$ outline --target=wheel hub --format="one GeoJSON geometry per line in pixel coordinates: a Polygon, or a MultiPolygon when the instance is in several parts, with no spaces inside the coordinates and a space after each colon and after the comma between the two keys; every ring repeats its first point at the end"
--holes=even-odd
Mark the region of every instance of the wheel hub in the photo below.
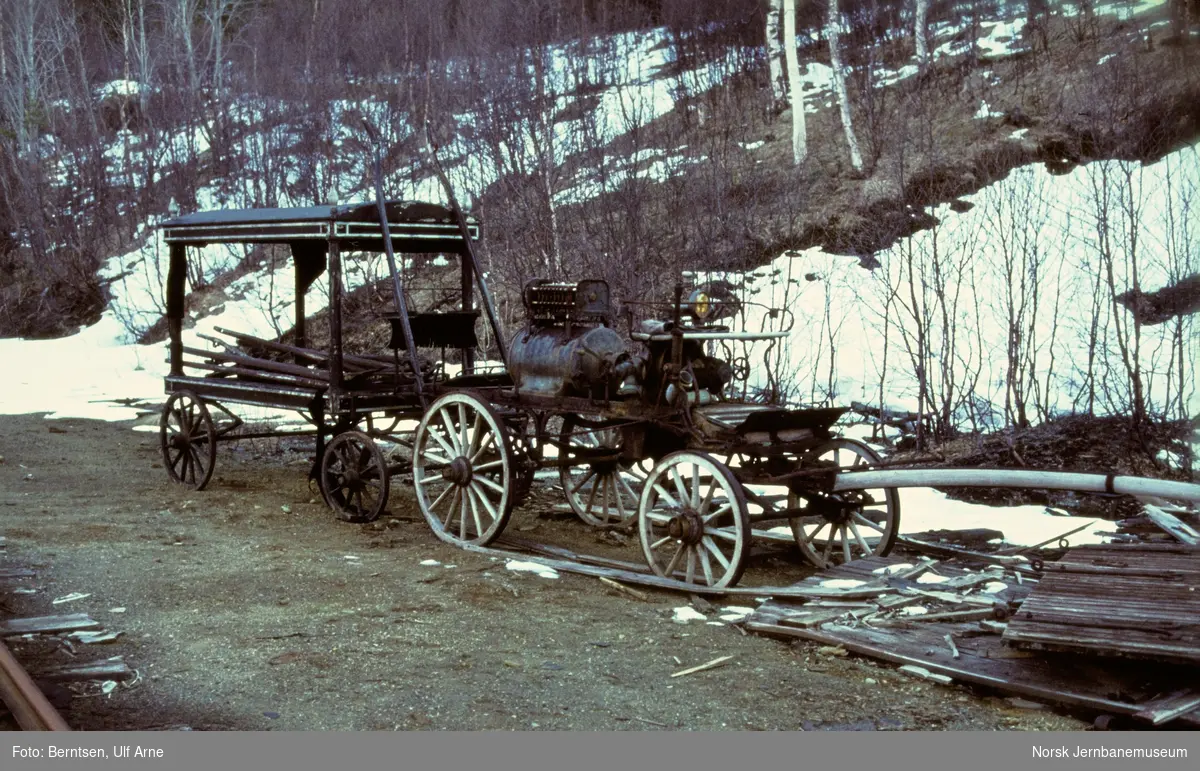
{"type": "Polygon", "coordinates": [[[472,467],[470,461],[464,456],[460,456],[452,460],[449,465],[442,469],[442,477],[447,481],[460,486],[465,486],[470,483],[472,476],[472,467]]]}
{"type": "Polygon", "coordinates": [[[690,545],[700,543],[704,530],[703,521],[699,514],[693,511],[686,511],[671,518],[667,524],[667,531],[670,536],[690,545]]]}

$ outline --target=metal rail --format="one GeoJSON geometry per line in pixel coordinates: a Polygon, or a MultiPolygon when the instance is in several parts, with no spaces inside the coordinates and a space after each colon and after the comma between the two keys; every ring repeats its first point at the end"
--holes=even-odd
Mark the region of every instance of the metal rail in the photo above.
{"type": "Polygon", "coordinates": [[[0,697],[10,710],[20,727],[26,731],[70,731],[71,729],[40,690],[4,643],[0,641],[0,697]]]}

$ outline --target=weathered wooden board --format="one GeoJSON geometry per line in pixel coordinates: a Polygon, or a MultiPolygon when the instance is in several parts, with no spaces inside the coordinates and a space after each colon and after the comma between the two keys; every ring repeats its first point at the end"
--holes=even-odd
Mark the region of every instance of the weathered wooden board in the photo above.
{"type": "Polygon", "coordinates": [[[1059,569],[1046,571],[1041,581],[1010,620],[1003,640],[1021,648],[1147,659],[1190,665],[1200,664],[1200,548],[1181,545],[1171,549],[1147,549],[1097,546],[1074,549],[1066,554],[1059,569]]]}
{"type": "Polygon", "coordinates": [[[0,637],[13,636],[35,633],[52,633],[88,629],[96,629],[101,627],[100,623],[83,613],[52,616],[11,619],[0,622],[0,637]]]}
{"type": "MultiPolygon", "coordinates": [[[[902,629],[874,629],[866,627],[826,626],[817,630],[782,626],[756,613],[744,628],[761,634],[810,640],[825,645],[844,647],[848,651],[900,665],[912,665],[965,682],[1044,701],[1120,715],[1133,715],[1143,708],[1140,703],[1170,690],[1186,678],[1194,678],[1194,669],[1149,663],[1138,667],[1105,667],[1102,662],[1089,657],[1061,654],[1046,654],[1014,658],[997,635],[967,636],[963,634],[976,625],[929,622],[902,629]],[[955,659],[943,636],[952,634],[960,657],[955,659]],[[1114,692],[1130,696],[1129,701],[1110,698],[1114,692]]],[[[1177,718],[1200,726],[1200,710],[1194,710],[1177,718]]]]}
{"type": "Polygon", "coordinates": [[[106,659],[89,662],[74,662],[45,669],[38,672],[35,676],[39,679],[60,682],[91,680],[123,680],[132,678],[134,674],[120,655],[106,659]]]}

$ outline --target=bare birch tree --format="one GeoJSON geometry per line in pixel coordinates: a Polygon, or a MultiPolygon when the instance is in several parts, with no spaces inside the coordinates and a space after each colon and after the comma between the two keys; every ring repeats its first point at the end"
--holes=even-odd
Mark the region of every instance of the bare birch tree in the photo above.
{"type": "Polygon", "coordinates": [[[929,55],[927,37],[928,33],[927,18],[929,7],[929,0],[916,0],[914,23],[915,54],[919,66],[922,70],[929,63],[929,55]]]}
{"type": "Polygon", "coordinates": [[[784,49],[781,40],[781,31],[783,11],[785,0],[768,0],[768,7],[766,15],[765,32],[766,51],[773,107],[785,103],[787,98],[786,83],[784,77],[784,49]]]}
{"type": "Polygon", "coordinates": [[[841,22],[838,0],[828,0],[826,32],[830,53],[833,83],[840,109],[841,119],[847,142],[852,166],[856,173],[863,170],[863,161],[853,126],[846,84],[845,69],[841,56],[839,41],[841,22]]]}
{"type": "Polygon", "coordinates": [[[799,72],[798,55],[796,47],[796,25],[795,0],[783,0],[783,42],[787,68],[787,75],[792,113],[792,141],[794,165],[799,165],[807,158],[807,144],[804,102],[799,72]]]}

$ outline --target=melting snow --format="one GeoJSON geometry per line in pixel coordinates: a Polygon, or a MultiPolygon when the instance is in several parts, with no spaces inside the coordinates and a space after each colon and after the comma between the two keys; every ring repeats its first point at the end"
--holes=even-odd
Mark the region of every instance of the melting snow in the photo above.
{"type": "Polygon", "coordinates": [[[543,578],[551,579],[555,579],[559,578],[559,573],[554,569],[538,563],[523,561],[510,560],[506,562],[506,569],[520,572],[531,572],[543,578]]]}
{"type": "Polygon", "coordinates": [[[856,588],[865,585],[866,582],[854,579],[826,579],[821,582],[821,586],[826,588],[841,589],[845,589],[856,588]]]}
{"type": "Polygon", "coordinates": [[[685,624],[692,620],[703,621],[707,621],[707,617],[700,613],[690,606],[681,606],[673,609],[673,622],[681,624],[685,624]]]}

